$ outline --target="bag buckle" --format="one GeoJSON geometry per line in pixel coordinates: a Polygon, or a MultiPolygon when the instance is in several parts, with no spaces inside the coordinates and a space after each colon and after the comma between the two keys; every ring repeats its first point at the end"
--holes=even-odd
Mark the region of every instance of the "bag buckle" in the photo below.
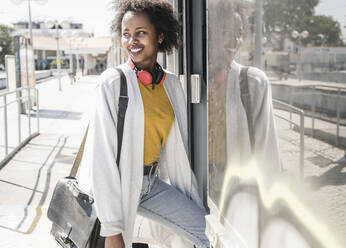
{"type": "Polygon", "coordinates": [[[68,238],[68,235],[62,232],[57,232],[56,237],[55,235],[55,239],[60,246],[64,248],[74,248],[76,247],[72,241],[68,238]]]}

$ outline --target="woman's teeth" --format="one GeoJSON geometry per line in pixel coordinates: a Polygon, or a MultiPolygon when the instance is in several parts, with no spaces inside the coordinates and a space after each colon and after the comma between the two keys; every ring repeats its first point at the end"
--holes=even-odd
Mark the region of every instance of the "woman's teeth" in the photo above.
{"type": "Polygon", "coordinates": [[[136,53],[141,51],[143,49],[141,48],[134,48],[130,50],[132,51],[130,52],[136,53]]]}

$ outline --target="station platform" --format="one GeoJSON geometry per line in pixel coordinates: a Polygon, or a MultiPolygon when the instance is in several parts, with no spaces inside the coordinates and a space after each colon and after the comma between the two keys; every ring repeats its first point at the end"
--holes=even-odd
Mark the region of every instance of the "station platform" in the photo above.
{"type": "MultiPolygon", "coordinates": [[[[62,91],[58,91],[58,80],[54,78],[37,85],[40,97],[40,134],[33,139],[12,158],[0,171],[0,248],[22,248],[59,247],[50,235],[51,222],[46,217],[47,209],[57,180],[68,175],[87,125],[87,113],[92,103],[90,96],[96,84],[97,76],[88,76],[80,79],[78,83],[71,85],[68,77],[62,77],[62,91]]],[[[9,118],[9,126],[16,125],[16,118],[9,118]]],[[[36,123],[35,117],[32,123],[36,123]]]]}

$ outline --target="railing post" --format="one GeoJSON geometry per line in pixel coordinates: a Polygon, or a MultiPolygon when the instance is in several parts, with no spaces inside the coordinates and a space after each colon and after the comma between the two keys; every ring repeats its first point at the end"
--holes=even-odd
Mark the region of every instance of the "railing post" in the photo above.
{"type": "Polygon", "coordinates": [[[36,89],[36,111],[37,127],[37,131],[38,133],[40,129],[39,122],[39,92],[37,88],[36,89]]]}
{"type": "Polygon", "coordinates": [[[7,116],[7,96],[5,95],[3,99],[4,107],[4,129],[5,145],[5,155],[8,155],[8,133],[7,116]]]}
{"type": "MultiPolygon", "coordinates": [[[[289,103],[292,107],[293,106],[293,102],[294,88],[295,87],[291,86],[290,94],[289,103]]],[[[292,111],[290,108],[289,119],[291,122],[292,120],[292,111]]],[[[292,124],[290,123],[289,122],[289,126],[290,130],[292,128],[292,124]]]]}
{"type": "Polygon", "coordinates": [[[21,142],[21,95],[19,91],[16,91],[17,107],[18,115],[17,119],[18,123],[18,144],[22,143],[21,142]]]}
{"type": "Polygon", "coordinates": [[[314,137],[315,120],[316,102],[316,87],[314,84],[313,89],[312,105],[312,120],[311,118],[312,122],[311,124],[312,132],[312,137],[314,137]]]}
{"type": "Polygon", "coordinates": [[[28,88],[27,87],[28,91],[28,106],[27,110],[29,111],[27,111],[28,117],[28,132],[30,137],[31,134],[31,109],[30,111],[31,107],[31,99],[30,90],[30,86],[27,86],[28,88]]]}
{"type": "Polygon", "coordinates": [[[304,178],[304,149],[305,151],[304,144],[304,127],[305,129],[304,122],[304,113],[302,110],[300,113],[300,176],[302,181],[304,178]]]}
{"type": "Polygon", "coordinates": [[[341,90],[342,89],[338,88],[337,95],[336,110],[337,118],[336,135],[336,146],[340,145],[339,144],[339,140],[340,118],[340,100],[341,90]]]}

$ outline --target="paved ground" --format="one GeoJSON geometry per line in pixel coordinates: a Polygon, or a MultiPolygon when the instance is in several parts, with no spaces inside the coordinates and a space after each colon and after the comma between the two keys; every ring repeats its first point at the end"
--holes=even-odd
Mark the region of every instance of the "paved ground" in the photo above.
{"type": "MultiPolygon", "coordinates": [[[[299,133],[290,129],[286,121],[276,118],[277,123],[282,165],[285,173],[289,179],[288,182],[291,187],[292,191],[298,195],[304,204],[317,218],[320,223],[326,224],[331,233],[342,240],[346,237],[346,164],[336,164],[332,162],[339,159],[344,156],[344,150],[340,149],[321,141],[305,136],[304,141],[304,158],[303,181],[298,181],[301,175],[299,171],[300,145],[300,137],[299,133]]],[[[288,116],[288,114],[281,111],[275,111],[277,115],[288,116]]]]}
{"type": "MultiPolygon", "coordinates": [[[[323,120],[315,120],[314,131],[315,129],[314,137],[319,139],[318,140],[311,137],[312,120],[310,117],[305,117],[305,133],[310,135],[305,137],[304,171],[302,184],[294,179],[300,178],[299,167],[300,137],[297,128],[293,131],[285,120],[276,118],[278,129],[281,158],[285,172],[293,180],[289,180],[293,189],[297,189],[296,193],[304,198],[304,202],[310,211],[317,215],[320,222],[326,224],[333,234],[341,240],[345,240],[346,234],[346,164],[337,164],[332,162],[344,157],[345,151],[346,125],[340,125],[338,146],[343,148],[337,148],[336,131],[336,119],[330,117],[323,120]]],[[[337,87],[346,87],[346,82],[342,83],[338,83],[306,80],[299,81],[293,78],[285,80],[279,80],[276,78],[271,78],[272,84],[280,84],[294,86],[322,85],[337,87]]],[[[282,117],[289,118],[289,112],[275,110],[276,114],[282,117]]],[[[299,125],[300,116],[292,114],[292,120],[299,125]]],[[[340,121],[344,123],[345,119],[340,121]]]]}
{"type": "Polygon", "coordinates": [[[58,179],[67,175],[70,168],[84,132],[84,128],[87,124],[84,113],[89,109],[91,103],[88,97],[95,84],[95,77],[85,77],[78,83],[71,86],[67,77],[63,79],[63,92],[58,92],[57,80],[51,80],[37,86],[40,92],[40,135],[35,138],[18,153],[0,172],[0,248],[53,247],[57,247],[49,234],[51,224],[46,217],[46,213],[53,189],[58,179]]]}

